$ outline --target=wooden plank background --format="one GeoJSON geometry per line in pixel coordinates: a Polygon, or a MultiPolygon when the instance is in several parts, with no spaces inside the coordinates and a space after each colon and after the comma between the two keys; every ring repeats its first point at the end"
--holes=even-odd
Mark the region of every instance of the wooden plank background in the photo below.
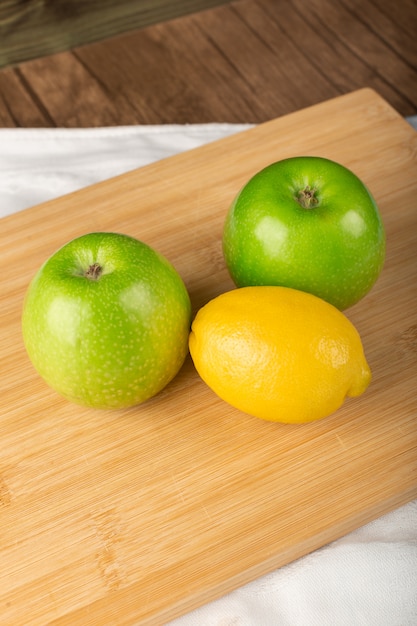
{"type": "Polygon", "coordinates": [[[219,122],[262,122],[363,87],[372,87],[402,115],[416,115],[417,108],[417,0],[400,0],[396,3],[379,0],[238,0],[217,7],[153,25],[101,41],[5,68],[0,73],[0,127],[77,127],[143,124],[219,122]]]}
{"type": "Polygon", "coordinates": [[[223,4],[228,0],[54,0],[50,1],[40,0],[1,0],[0,5],[0,67],[15,64],[103,39],[155,23],[223,4]]]}

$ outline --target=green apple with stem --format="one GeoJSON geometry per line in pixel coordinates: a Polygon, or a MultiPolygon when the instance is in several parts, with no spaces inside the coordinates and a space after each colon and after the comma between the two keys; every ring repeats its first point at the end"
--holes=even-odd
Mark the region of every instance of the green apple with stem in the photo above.
{"type": "Polygon", "coordinates": [[[127,407],[141,403],[155,395],[171,381],[181,368],[188,351],[188,339],[191,317],[191,307],[189,295],[181,277],[168,260],[150,246],[123,233],[94,232],[76,238],[62,246],[40,268],[29,285],[23,305],[22,324],[23,339],[29,356],[36,370],[51,387],[70,401],[86,406],[106,409],[127,407]]]}
{"type": "Polygon", "coordinates": [[[329,302],[343,311],[363,298],[373,286],[383,267],[385,256],[385,232],[383,222],[374,197],[360,178],[342,164],[317,156],[301,156],[281,160],[271,164],[255,174],[243,187],[235,198],[226,216],[223,234],[223,250],[226,264],[233,280],[238,287],[254,285],[281,285],[309,292],[329,302]]]}

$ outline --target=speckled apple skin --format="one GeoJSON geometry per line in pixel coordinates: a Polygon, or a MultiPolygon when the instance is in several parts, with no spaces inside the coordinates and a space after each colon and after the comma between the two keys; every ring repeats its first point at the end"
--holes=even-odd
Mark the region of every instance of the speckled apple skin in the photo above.
{"type": "Polygon", "coordinates": [[[126,235],[115,233],[89,233],[67,243],[46,261],[34,277],[27,291],[23,307],[22,322],[23,339],[29,356],[36,370],[51,387],[70,401],[86,406],[105,409],[129,407],[141,403],[155,395],[171,381],[181,368],[188,351],[188,339],[191,317],[191,305],[187,290],[180,276],[165,258],[146,244],[126,235]],[[100,264],[103,273],[96,281],[84,277],[85,270],[94,263],[100,264]]]}
{"type": "Polygon", "coordinates": [[[254,175],[237,195],[226,217],[223,234],[223,248],[226,264],[237,287],[264,285],[273,285],[290,287],[314,294],[343,310],[358,302],[370,291],[382,270],[385,258],[385,232],[380,212],[372,195],[363,182],[351,171],[339,163],[321,157],[302,156],[280,160],[268,166],[254,175]],[[312,208],[303,208],[297,200],[297,193],[307,187],[314,189],[319,204],[312,208]]]}

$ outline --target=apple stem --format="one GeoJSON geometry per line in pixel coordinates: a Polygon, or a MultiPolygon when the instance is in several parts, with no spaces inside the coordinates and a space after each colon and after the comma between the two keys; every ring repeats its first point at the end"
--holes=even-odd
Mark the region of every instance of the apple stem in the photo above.
{"type": "Polygon", "coordinates": [[[93,263],[93,264],[89,266],[84,275],[87,278],[91,280],[97,280],[99,279],[101,275],[103,270],[102,266],[98,263],[93,263]]]}
{"type": "Polygon", "coordinates": [[[315,207],[319,204],[319,200],[316,195],[317,190],[314,187],[310,189],[310,186],[306,186],[305,189],[300,190],[297,192],[296,199],[301,206],[306,209],[311,209],[315,207]]]}

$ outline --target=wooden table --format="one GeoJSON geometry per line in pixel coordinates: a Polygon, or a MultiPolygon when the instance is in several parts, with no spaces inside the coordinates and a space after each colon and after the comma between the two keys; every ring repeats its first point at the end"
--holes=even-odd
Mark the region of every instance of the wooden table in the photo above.
{"type": "Polygon", "coordinates": [[[382,0],[346,0],[336,3],[332,0],[238,0],[218,7],[154,25],[99,42],[6,68],[0,71],[0,127],[79,127],[142,124],[216,122],[262,122],[363,87],[372,87],[404,116],[417,114],[417,0],[400,0],[394,4],[382,0]]]}

